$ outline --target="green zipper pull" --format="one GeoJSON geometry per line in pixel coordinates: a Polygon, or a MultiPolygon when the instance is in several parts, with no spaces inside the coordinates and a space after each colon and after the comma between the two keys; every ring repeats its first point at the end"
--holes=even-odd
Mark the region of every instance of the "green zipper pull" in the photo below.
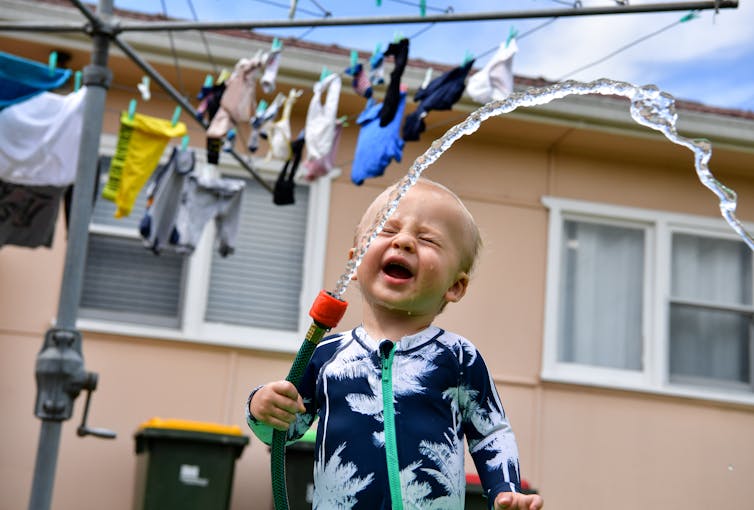
{"type": "Polygon", "coordinates": [[[393,401],[392,368],[393,359],[397,345],[385,339],[379,346],[382,371],[381,377],[382,383],[384,429],[386,457],[390,492],[393,510],[403,510],[400,477],[400,472],[397,449],[397,443],[395,427],[395,411],[393,401]]]}

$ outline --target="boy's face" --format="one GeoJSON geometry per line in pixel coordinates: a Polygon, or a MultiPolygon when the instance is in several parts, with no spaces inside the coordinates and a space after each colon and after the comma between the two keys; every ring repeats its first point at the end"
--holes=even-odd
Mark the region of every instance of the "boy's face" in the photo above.
{"type": "MultiPolygon", "coordinates": [[[[408,315],[433,317],[439,313],[445,303],[459,301],[464,294],[470,277],[464,269],[469,247],[472,242],[470,231],[470,218],[457,199],[441,188],[420,181],[407,192],[379,235],[375,238],[357,270],[356,276],[363,296],[369,306],[408,315]]],[[[374,217],[384,204],[384,200],[377,199],[365,214],[366,220],[374,217]]],[[[360,230],[361,236],[371,226],[362,224],[360,230]]]]}

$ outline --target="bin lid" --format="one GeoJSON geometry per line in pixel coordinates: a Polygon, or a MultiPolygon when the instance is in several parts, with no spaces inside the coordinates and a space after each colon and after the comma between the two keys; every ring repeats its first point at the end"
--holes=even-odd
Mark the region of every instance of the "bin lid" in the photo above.
{"type": "Polygon", "coordinates": [[[140,424],[140,429],[150,428],[155,429],[163,429],[178,430],[219,434],[241,436],[242,434],[240,427],[236,425],[225,425],[208,422],[203,422],[179,419],[166,419],[158,417],[154,417],[140,424]]]}

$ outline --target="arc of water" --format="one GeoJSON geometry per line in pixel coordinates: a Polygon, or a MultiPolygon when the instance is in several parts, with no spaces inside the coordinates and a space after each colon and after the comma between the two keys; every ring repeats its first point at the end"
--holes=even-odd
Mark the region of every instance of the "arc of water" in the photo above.
{"type": "Polygon", "coordinates": [[[661,132],[671,142],[688,148],[694,153],[695,167],[698,179],[718,197],[721,215],[750,248],[754,251],[754,238],[746,230],[735,214],[737,203],[737,194],[715,178],[708,166],[712,150],[711,142],[703,139],[693,140],[679,135],[676,130],[677,114],[675,108],[675,98],[653,85],[637,86],[630,83],[603,78],[587,83],[571,80],[567,80],[545,87],[529,88],[512,94],[506,99],[487,103],[473,112],[463,121],[450,128],[443,136],[433,142],[426,152],[416,159],[390,195],[385,206],[378,216],[378,220],[358,242],[354,256],[349,261],[344,272],[337,281],[334,296],[340,300],[374,238],[378,235],[404,195],[417,181],[423,172],[460,138],[475,132],[486,119],[510,112],[522,106],[527,107],[542,105],[570,95],[585,95],[589,94],[616,95],[628,98],[631,102],[630,115],[639,124],[661,132]]]}

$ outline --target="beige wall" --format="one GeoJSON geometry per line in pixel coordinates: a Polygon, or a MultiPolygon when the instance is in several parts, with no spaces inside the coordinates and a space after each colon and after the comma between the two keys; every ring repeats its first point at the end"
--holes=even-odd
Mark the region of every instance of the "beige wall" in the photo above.
{"type": "MultiPolygon", "coordinates": [[[[523,476],[544,494],[548,508],[563,510],[643,508],[717,508],[719,501],[738,506],[754,499],[754,408],[540,381],[542,349],[548,215],[540,200],[546,195],[705,215],[717,216],[716,198],[695,178],[691,154],[653,135],[631,136],[520,116],[490,119],[477,133],[460,141],[424,175],[447,184],[461,195],[481,226],[486,244],[467,296],[440,316],[438,324],[467,336],[480,348],[496,380],[520,445],[523,476]]],[[[59,510],[100,510],[125,510],[131,508],[135,463],[133,435],[141,422],[155,416],[244,425],[242,410],[249,388],[286,374],[293,356],[260,351],[224,348],[184,342],[107,335],[83,331],[86,368],[101,374],[89,417],[90,425],[114,429],[119,437],[113,441],[76,437],[84,399],[78,398],[73,419],[64,424],[52,507],[59,510]]],[[[0,248],[0,391],[3,418],[0,423],[0,510],[23,508],[27,504],[40,424],[33,415],[35,358],[56,311],[65,247],[65,231],[60,223],[52,249],[0,248]]],[[[457,112],[432,112],[427,120],[430,128],[421,141],[407,144],[402,164],[391,164],[386,175],[357,187],[350,184],[348,163],[332,188],[324,282],[329,289],[343,270],[354,226],[366,204],[387,185],[400,177],[431,141],[464,116],[457,112]]],[[[253,437],[237,464],[231,509],[265,508],[270,496],[268,449],[253,437]]],[[[716,151],[711,164],[720,179],[740,192],[740,216],[754,221],[754,180],[744,170],[754,167],[754,153],[723,148],[716,151]]],[[[113,134],[117,128],[117,113],[135,93],[116,88],[109,94],[104,126],[113,134]]],[[[345,328],[359,323],[359,290],[352,285],[344,296],[351,304],[341,326],[345,328]]],[[[118,84],[137,83],[139,73],[114,55],[112,61],[118,84]]],[[[358,130],[353,124],[345,133],[337,161],[350,162],[358,130]]],[[[363,103],[344,89],[340,113],[355,116],[363,103]]],[[[158,94],[149,105],[149,113],[170,117],[174,106],[158,94]]],[[[48,46],[27,45],[12,51],[44,61],[48,46]]],[[[301,128],[310,90],[294,108],[293,132],[301,128]]],[[[202,82],[204,70],[183,75],[194,87],[202,82]]],[[[203,137],[192,130],[192,144],[202,146],[203,137]]],[[[11,41],[0,37],[0,48],[9,51],[11,41]]],[[[279,90],[287,91],[285,80],[279,80],[279,90]]]]}

